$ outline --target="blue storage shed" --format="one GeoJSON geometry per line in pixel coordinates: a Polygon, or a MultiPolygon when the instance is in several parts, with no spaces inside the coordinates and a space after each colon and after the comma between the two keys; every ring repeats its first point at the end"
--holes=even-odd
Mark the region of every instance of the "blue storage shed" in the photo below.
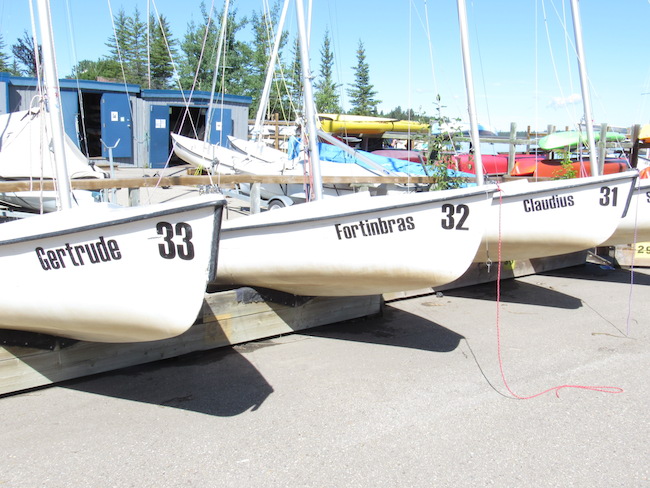
{"type": "MultiPolygon", "coordinates": [[[[60,82],[65,131],[89,158],[107,159],[111,147],[115,163],[123,165],[158,168],[181,162],[173,156],[170,133],[175,132],[192,137],[202,137],[208,127],[211,142],[227,144],[227,135],[245,139],[248,135],[248,113],[252,98],[244,96],[216,94],[209,115],[210,93],[203,92],[186,92],[171,90],[143,90],[139,85],[87,80],[62,79],[60,82]]],[[[28,109],[38,95],[36,78],[17,77],[0,72],[0,114],[28,109]]]]}

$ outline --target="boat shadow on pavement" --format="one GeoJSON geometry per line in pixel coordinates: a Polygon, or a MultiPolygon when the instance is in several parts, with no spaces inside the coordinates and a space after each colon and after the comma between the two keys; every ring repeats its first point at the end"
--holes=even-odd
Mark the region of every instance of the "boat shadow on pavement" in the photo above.
{"type": "Polygon", "coordinates": [[[462,336],[429,320],[407,312],[387,307],[384,315],[347,321],[308,329],[276,338],[270,338],[207,351],[190,353],[182,356],[69,381],[58,385],[64,388],[133,401],[192,411],[220,417],[236,416],[247,411],[255,412],[274,391],[273,387],[256,367],[248,359],[249,354],[261,348],[281,346],[289,340],[304,336],[328,338],[410,348],[436,352],[451,352],[457,348],[462,336]]]}
{"type": "Polygon", "coordinates": [[[216,349],[191,353],[157,362],[140,365],[65,382],[58,386],[80,391],[133,401],[186,410],[222,417],[234,416],[249,410],[256,411],[274,390],[257,369],[234,347],[223,347],[216,349]]]}
{"type": "MultiPolygon", "coordinates": [[[[243,344],[187,354],[179,357],[105,373],[60,384],[60,386],[80,391],[223,417],[235,416],[248,411],[255,412],[274,391],[273,387],[251,360],[251,353],[262,348],[279,346],[300,338],[322,338],[390,346],[441,353],[451,352],[457,349],[464,336],[429,319],[387,304],[381,316],[351,320],[298,331],[287,336],[264,339],[243,344]]],[[[516,279],[508,279],[501,282],[501,301],[528,304],[565,309],[577,309],[583,306],[580,299],[545,286],[516,279]]],[[[630,271],[621,269],[605,269],[595,265],[585,265],[544,273],[544,275],[624,283],[631,281],[630,271]]],[[[444,295],[464,298],[495,301],[497,285],[493,282],[445,291],[444,295]]],[[[635,274],[635,284],[650,285],[650,275],[635,274]]]]}
{"type": "Polygon", "coordinates": [[[299,331],[300,335],[374,344],[408,348],[434,352],[451,352],[457,348],[463,336],[424,317],[391,307],[385,307],[382,316],[370,319],[360,319],[299,331]]]}
{"type": "MultiPolygon", "coordinates": [[[[613,267],[587,263],[587,264],[543,272],[528,277],[528,282],[518,278],[510,278],[502,280],[500,284],[500,302],[524,304],[566,309],[579,309],[583,304],[582,300],[554,289],[542,283],[544,276],[553,277],[626,284],[634,283],[636,285],[646,286],[650,285],[650,275],[613,267]],[[533,279],[538,280],[541,284],[531,283],[533,279]]],[[[444,294],[455,297],[495,301],[497,297],[497,289],[496,282],[490,282],[461,288],[446,290],[444,294]]]]}
{"type": "Polygon", "coordinates": [[[543,276],[563,277],[575,279],[583,279],[587,280],[614,283],[630,284],[646,286],[650,286],[650,275],[647,268],[628,269],[590,263],[585,263],[587,264],[560,269],[539,273],[543,276]]]}
{"type": "MultiPolygon", "coordinates": [[[[500,282],[499,298],[501,302],[522,304],[558,308],[571,310],[580,308],[582,304],[580,299],[545,286],[526,282],[513,278],[508,278],[500,282]]],[[[497,289],[496,282],[489,282],[461,288],[445,290],[444,294],[452,297],[474,299],[496,302],[497,297],[497,289]]]]}

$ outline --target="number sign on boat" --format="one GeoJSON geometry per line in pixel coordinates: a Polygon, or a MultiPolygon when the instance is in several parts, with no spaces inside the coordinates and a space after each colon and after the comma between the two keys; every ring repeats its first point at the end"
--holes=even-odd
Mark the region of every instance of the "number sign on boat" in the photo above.
{"type": "MultiPolygon", "coordinates": [[[[123,254],[116,239],[107,239],[103,236],[99,236],[97,240],[89,243],[75,244],[66,243],[62,246],[46,249],[41,246],[35,248],[34,251],[44,271],[64,269],[69,265],[74,266],[84,266],[88,264],[96,264],[120,260],[123,254]]],[[[192,241],[192,226],[185,222],[179,222],[174,225],[165,221],[156,223],[157,234],[163,236],[164,243],[158,245],[159,255],[165,259],[171,259],[178,258],[184,260],[192,260],[195,256],[194,245],[192,241]],[[181,239],[181,243],[176,243],[174,238],[181,239]]]]}
{"type": "Polygon", "coordinates": [[[159,244],[159,251],[162,258],[169,259],[174,259],[176,256],[183,260],[193,260],[195,255],[194,246],[192,242],[192,226],[184,222],[179,222],[173,225],[168,222],[159,222],[156,226],[158,235],[164,235],[165,244],[159,244]],[[174,236],[181,238],[182,244],[175,244],[174,236]]]}

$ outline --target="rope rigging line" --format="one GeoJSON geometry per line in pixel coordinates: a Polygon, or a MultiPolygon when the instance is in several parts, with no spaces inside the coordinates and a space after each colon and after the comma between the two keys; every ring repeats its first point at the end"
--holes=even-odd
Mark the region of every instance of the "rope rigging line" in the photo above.
{"type": "Polygon", "coordinates": [[[496,286],[496,330],[497,352],[500,373],[503,384],[510,395],[516,399],[523,400],[532,399],[543,395],[550,392],[555,392],[556,397],[559,397],[560,390],[568,388],[581,389],[606,393],[621,393],[625,390],[619,387],[603,386],[590,386],[567,384],[556,386],[528,396],[523,396],[516,393],[511,388],[507,380],[505,372],[502,350],[502,343],[501,339],[502,333],[502,327],[500,317],[501,293],[502,235],[502,193],[499,185],[497,183],[497,190],[499,194],[498,229],[498,260],[496,286]]]}
{"type": "MultiPolygon", "coordinates": [[[[541,1],[544,26],[545,26],[546,38],[549,50],[549,55],[553,69],[553,71],[561,98],[562,101],[566,100],[565,94],[560,80],[559,73],[552,46],[548,18],[546,10],[546,5],[544,0],[541,1]]],[[[569,104],[565,103],[561,103],[569,119],[576,120],[577,116],[569,110],[569,104]]],[[[565,37],[568,37],[566,26],[562,24],[565,37]]],[[[566,43],[570,43],[573,48],[573,45],[571,39],[567,39],[566,43]]],[[[579,130],[579,123],[576,128],[579,130]]],[[[575,53],[575,46],[574,51],[575,53]]]]}
{"type": "MultiPolygon", "coordinates": [[[[85,108],[78,73],[75,73],[75,82],[77,89],[77,97],[79,105],[79,113],[81,130],[83,138],[84,153],[87,157],[89,155],[88,138],[85,114],[85,108]]],[[[74,39],[74,31],[73,18],[71,14],[70,1],[66,0],[66,13],[71,42],[70,43],[73,61],[73,66],[78,66],[78,58],[76,50],[76,43],[74,39]]]]}
{"type": "MultiPolygon", "coordinates": [[[[628,311],[626,319],[626,336],[629,337],[631,328],[632,314],[633,295],[635,272],[635,260],[636,248],[638,240],[638,226],[639,204],[640,198],[635,198],[636,203],[634,210],[634,233],[632,245],[633,250],[631,259],[630,274],[630,285],[628,297],[628,311]]],[[[635,184],[639,186],[639,191],[641,184],[641,178],[637,178],[635,184]]],[[[633,210],[628,208],[628,212],[633,210]]],[[[632,191],[635,191],[634,187],[632,191]]]]}
{"type": "MultiPolygon", "coordinates": [[[[30,112],[34,101],[37,101],[40,113],[44,113],[46,95],[42,73],[42,65],[39,53],[40,49],[34,48],[35,75],[37,79],[37,89],[38,95],[32,98],[30,105],[30,112]]],[[[48,138],[46,133],[48,127],[43,118],[39,117],[41,124],[39,143],[39,154],[45,154],[49,149],[48,138]]],[[[44,197],[45,193],[43,189],[44,174],[43,159],[41,156],[40,172],[39,181],[41,185],[39,192],[39,213],[44,214],[44,197]]],[[[37,39],[36,19],[32,0],[29,1],[31,27],[32,31],[32,41],[34,46],[39,46],[37,39]]],[[[58,182],[56,178],[53,180],[54,188],[58,195],[58,182]]],[[[34,182],[31,170],[30,172],[29,179],[31,190],[34,182]]]]}

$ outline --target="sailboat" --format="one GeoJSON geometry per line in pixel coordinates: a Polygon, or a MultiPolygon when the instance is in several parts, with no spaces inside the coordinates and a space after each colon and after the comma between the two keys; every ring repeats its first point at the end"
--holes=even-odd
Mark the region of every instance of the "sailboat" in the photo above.
{"type": "MultiPolygon", "coordinates": [[[[171,134],[175,154],[186,162],[198,167],[208,168],[218,174],[238,174],[300,176],[305,177],[305,183],[309,182],[309,164],[303,152],[296,158],[289,159],[286,154],[265,145],[260,151],[254,141],[231,140],[231,144],[242,150],[235,150],[200,140],[176,134],[171,134]]],[[[394,175],[399,176],[404,175],[381,167],[377,163],[361,164],[321,160],[320,168],[322,176],[345,177],[370,177],[394,175]]],[[[264,183],[261,187],[261,198],[267,200],[279,195],[289,196],[295,203],[302,203],[310,199],[305,184],[284,184],[264,183]]],[[[330,184],[323,187],[324,193],[330,197],[354,192],[354,188],[344,184],[330,184]]],[[[386,192],[394,190],[395,186],[391,184],[390,188],[381,189],[386,192]]]]}
{"type": "MultiPolygon", "coordinates": [[[[290,158],[287,153],[268,146],[261,140],[263,117],[267,106],[274,73],[276,60],[289,1],[285,0],[278,23],[274,46],[272,50],[266,77],[254,126],[252,130],[253,136],[252,140],[244,140],[228,135],[228,147],[207,142],[211,123],[207,119],[205,137],[203,141],[178,134],[171,134],[175,154],[184,161],[194,166],[202,167],[221,174],[241,174],[303,176],[306,184],[296,184],[282,185],[265,183],[261,185],[261,199],[269,199],[278,195],[286,195],[299,204],[309,200],[310,196],[306,187],[311,177],[309,161],[305,159],[305,152],[299,149],[290,158]]],[[[318,170],[322,176],[342,177],[408,176],[407,174],[379,164],[375,161],[359,153],[354,153],[352,158],[334,160],[321,157],[318,170]]],[[[327,196],[337,196],[355,191],[355,187],[345,184],[329,184],[322,187],[323,193],[327,196]]],[[[312,129],[309,133],[324,139],[330,144],[321,143],[323,149],[332,148],[333,144],[352,153],[353,150],[323,131],[312,129]]],[[[419,189],[416,185],[394,185],[369,185],[373,192],[386,193],[386,192],[419,189]]],[[[393,128],[395,124],[391,121],[384,129],[393,128]]],[[[415,123],[413,127],[421,130],[423,126],[415,123]]],[[[208,110],[208,119],[212,111],[208,110]]]]}
{"type": "Polygon", "coordinates": [[[51,146],[57,165],[57,181],[59,193],[59,211],[0,224],[0,265],[7,282],[0,297],[0,328],[48,334],[82,340],[102,342],[129,342],[159,340],[181,334],[194,323],[202,305],[207,282],[215,279],[218,237],[225,198],[215,194],[174,202],[131,208],[102,204],[72,208],[65,156],[60,96],[56,69],[49,0],[38,0],[39,20],[43,47],[45,80],[47,91],[45,104],[51,120],[52,131],[51,146]]]}
{"type": "MultiPolygon", "coordinates": [[[[495,196],[486,227],[484,242],[480,247],[475,258],[476,262],[528,259],[551,256],[588,249],[599,245],[612,234],[627,211],[634,183],[638,175],[636,170],[608,175],[600,175],[570,180],[538,182],[521,181],[501,184],[499,194],[495,196]]],[[[465,0],[457,0],[463,59],[472,141],[475,148],[480,147],[473,86],[465,0]]],[[[476,151],[475,156],[477,184],[483,184],[483,169],[480,151],[476,151]]],[[[593,151],[593,133],[589,137],[593,151]]],[[[596,154],[592,152],[592,160],[597,161],[596,154]]]]}
{"type": "Polygon", "coordinates": [[[616,174],[555,181],[528,182],[524,180],[499,184],[499,192],[495,197],[488,218],[483,242],[476,255],[474,262],[522,260],[558,255],[589,249],[600,245],[615,232],[628,208],[637,173],[628,172],[616,174]]]}
{"type": "Polygon", "coordinates": [[[650,241],[650,179],[645,179],[639,178],[636,183],[634,189],[626,215],[621,219],[612,235],[606,240],[598,245],[609,246],[625,244],[631,244],[650,241]]]}
{"type": "Polygon", "coordinates": [[[298,295],[319,296],[344,296],[367,295],[418,289],[446,284],[460,277],[471,264],[483,237],[485,224],[496,188],[493,184],[480,187],[428,192],[370,196],[367,192],[310,202],[273,211],[225,221],[222,227],[219,252],[220,256],[216,283],[224,285],[246,285],[270,288],[298,295]]]}
{"type": "MultiPolygon", "coordinates": [[[[461,276],[471,264],[483,236],[485,223],[496,189],[495,184],[478,187],[433,192],[407,193],[372,196],[367,192],[333,198],[325,198],[317,193],[316,200],[300,205],[234,219],[224,222],[220,242],[220,255],[216,285],[245,285],[269,288],[299,295],[318,296],[345,296],[366,295],[436,286],[450,282],[461,276]]],[[[304,103],[308,130],[316,133],[316,121],[307,48],[302,0],[296,0],[299,36],[301,43],[302,73],[304,85],[304,103]]],[[[315,170],[321,169],[315,138],[310,138],[310,158],[315,170]]],[[[314,171],[314,186],[318,189],[320,172],[314,171]]]]}
{"type": "MultiPolygon", "coordinates": [[[[55,176],[55,165],[45,134],[51,133],[47,114],[38,106],[29,109],[0,115],[0,181],[26,181],[53,180],[55,176]]],[[[19,192],[0,192],[0,203],[17,212],[50,212],[56,210],[57,196],[56,191],[23,191],[19,192]]],[[[93,165],[88,164],[88,160],[67,135],[64,135],[64,148],[68,173],[71,179],[99,179],[107,177],[107,173],[93,165]]],[[[91,191],[77,190],[73,192],[73,200],[79,204],[94,202],[94,196],[91,191]]]]}

